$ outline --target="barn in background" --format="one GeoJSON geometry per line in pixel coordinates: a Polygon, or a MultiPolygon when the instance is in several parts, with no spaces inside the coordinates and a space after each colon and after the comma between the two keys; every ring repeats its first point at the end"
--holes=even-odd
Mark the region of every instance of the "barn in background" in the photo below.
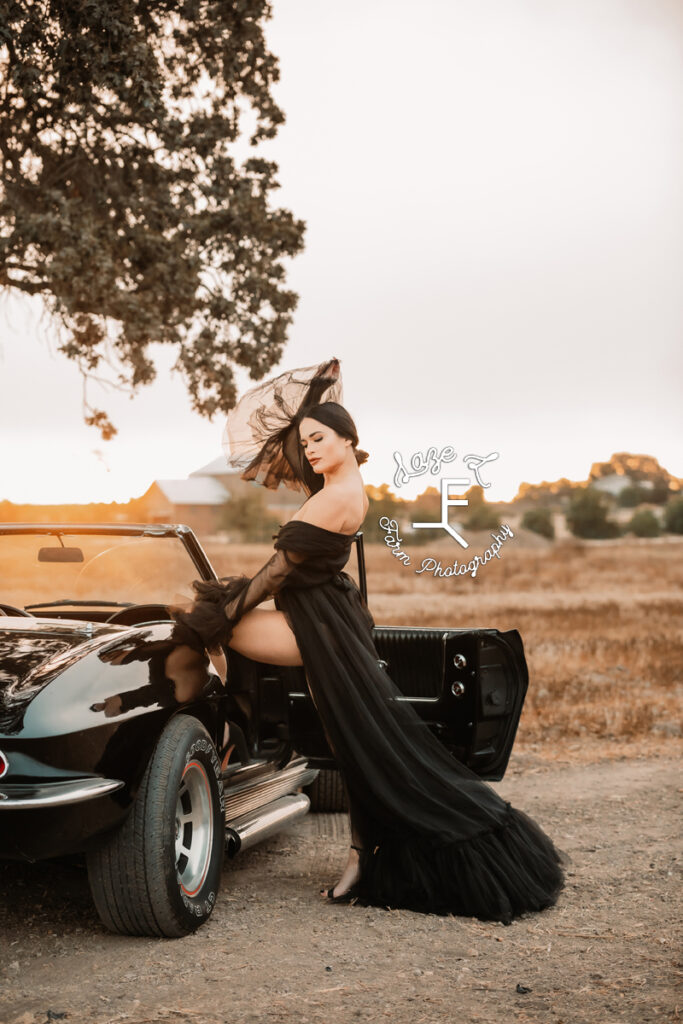
{"type": "Polygon", "coordinates": [[[198,533],[205,534],[213,534],[220,530],[223,506],[230,500],[230,492],[218,481],[209,477],[198,476],[180,480],[155,480],[148,489],[136,502],[138,513],[145,522],[168,523],[185,523],[198,533]]]}
{"type": "Polygon", "coordinates": [[[284,517],[283,522],[302,504],[306,497],[303,491],[295,492],[281,485],[277,490],[266,489],[251,481],[245,481],[240,478],[239,471],[229,469],[222,455],[194,471],[185,479],[156,479],[140,498],[135,499],[136,517],[144,521],[164,523],[180,522],[188,525],[197,533],[205,536],[215,534],[222,530],[226,503],[252,492],[256,489],[263,498],[265,510],[276,518],[284,517]]]}

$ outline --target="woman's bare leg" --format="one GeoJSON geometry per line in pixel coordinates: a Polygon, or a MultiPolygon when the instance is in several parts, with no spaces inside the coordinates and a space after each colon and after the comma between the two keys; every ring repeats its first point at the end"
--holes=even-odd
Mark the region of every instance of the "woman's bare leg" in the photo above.
{"type": "Polygon", "coordinates": [[[275,665],[290,666],[303,666],[303,661],[294,634],[282,611],[254,608],[242,616],[234,626],[228,646],[250,659],[275,665]]]}
{"type": "MultiPolygon", "coordinates": [[[[283,612],[264,609],[253,609],[248,612],[235,624],[228,646],[247,657],[267,664],[294,666],[303,664],[294,634],[285,617],[283,612]]],[[[230,686],[227,676],[227,661],[223,653],[209,656],[224,686],[230,686]]],[[[233,695],[245,714],[249,713],[238,693],[233,695]]],[[[224,736],[224,745],[227,746],[228,739],[224,736]]]]}
{"type": "MultiPolygon", "coordinates": [[[[294,634],[282,611],[255,608],[248,612],[235,624],[228,646],[249,658],[270,664],[289,666],[302,666],[303,662],[294,634]]],[[[176,687],[183,686],[183,696],[178,700],[190,700],[198,695],[207,679],[206,656],[185,645],[177,645],[166,660],[166,674],[176,681],[176,687]]],[[[215,670],[225,686],[227,674],[227,661],[222,653],[208,655],[215,670]]]]}

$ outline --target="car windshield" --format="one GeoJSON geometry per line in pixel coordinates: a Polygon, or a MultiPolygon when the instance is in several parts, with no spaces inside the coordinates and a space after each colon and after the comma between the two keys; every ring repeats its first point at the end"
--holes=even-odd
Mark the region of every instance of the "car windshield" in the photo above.
{"type": "Polygon", "coordinates": [[[136,604],[148,603],[185,604],[192,600],[191,581],[201,575],[179,537],[81,534],[60,531],[61,539],[53,533],[37,534],[8,533],[0,535],[0,603],[21,607],[57,602],[136,604]]]}

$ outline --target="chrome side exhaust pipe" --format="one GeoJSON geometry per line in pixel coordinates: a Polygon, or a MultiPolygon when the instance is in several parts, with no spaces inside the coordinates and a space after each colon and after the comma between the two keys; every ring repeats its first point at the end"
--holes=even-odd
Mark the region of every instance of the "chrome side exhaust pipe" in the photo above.
{"type": "Polygon", "coordinates": [[[253,811],[226,822],[225,831],[225,846],[227,855],[232,858],[239,852],[282,830],[304,816],[310,809],[310,800],[306,794],[300,793],[283,796],[253,811]]]}

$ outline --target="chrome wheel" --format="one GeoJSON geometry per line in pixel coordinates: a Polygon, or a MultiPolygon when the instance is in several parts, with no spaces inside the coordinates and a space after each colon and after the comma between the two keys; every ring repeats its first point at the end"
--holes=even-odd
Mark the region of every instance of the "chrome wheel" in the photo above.
{"type": "Polygon", "coordinates": [[[189,896],[194,896],[202,886],[208,872],[213,845],[213,816],[210,784],[204,767],[198,760],[191,760],[185,767],[178,792],[175,820],[175,846],[177,877],[181,889],[189,896]]]}

